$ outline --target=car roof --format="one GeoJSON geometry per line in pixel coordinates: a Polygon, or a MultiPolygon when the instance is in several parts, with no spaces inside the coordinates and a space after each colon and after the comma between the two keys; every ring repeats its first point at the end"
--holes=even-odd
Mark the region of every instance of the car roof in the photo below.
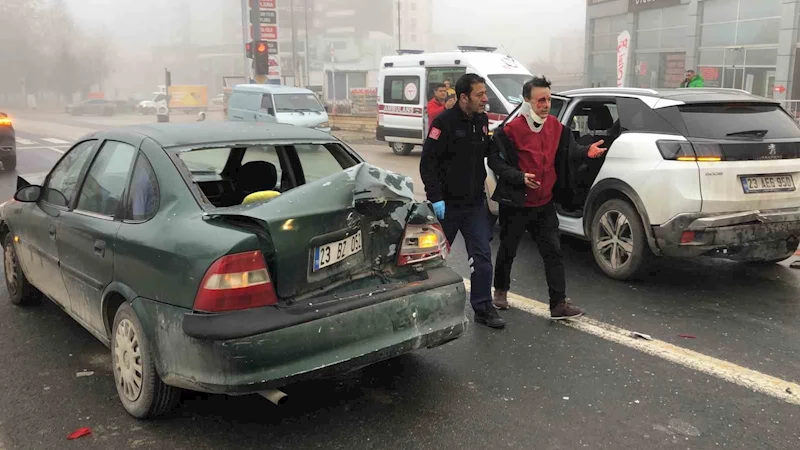
{"type": "Polygon", "coordinates": [[[162,123],[132,126],[120,128],[119,131],[126,131],[149,137],[166,149],[180,147],[193,147],[219,143],[246,142],[281,141],[338,142],[336,138],[324,132],[308,128],[275,123],[231,122],[220,122],[162,123]]]}
{"type": "Polygon", "coordinates": [[[234,92],[250,92],[261,93],[284,94],[313,94],[313,91],[307,89],[283,85],[246,84],[235,85],[233,89],[234,92]]]}
{"type": "Polygon", "coordinates": [[[608,87],[601,87],[599,88],[586,88],[566,91],[556,94],[567,97],[577,97],[601,95],[634,97],[656,99],[663,99],[685,104],[696,103],[705,103],[741,101],[778,104],[775,100],[751,94],[743,90],[722,88],[686,88],[664,89],[631,88],[625,87],[620,88],[608,87]]]}

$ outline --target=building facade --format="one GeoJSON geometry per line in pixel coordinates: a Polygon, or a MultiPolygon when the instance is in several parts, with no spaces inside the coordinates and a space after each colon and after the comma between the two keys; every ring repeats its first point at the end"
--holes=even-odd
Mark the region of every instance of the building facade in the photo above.
{"type": "Polygon", "coordinates": [[[627,60],[627,75],[624,81],[625,86],[648,88],[678,87],[684,78],[685,70],[693,69],[704,78],[705,86],[743,89],[758,95],[782,100],[800,98],[798,62],[798,24],[800,20],[800,0],[587,0],[585,65],[588,69],[584,82],[586,86],[617,86],[617,35],[627,30],[631,37],[627,60]]]}

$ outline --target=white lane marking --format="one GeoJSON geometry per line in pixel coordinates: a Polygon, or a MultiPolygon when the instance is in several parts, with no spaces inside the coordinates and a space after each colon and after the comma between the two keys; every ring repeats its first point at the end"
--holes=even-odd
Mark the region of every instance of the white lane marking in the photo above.
{"type": "Polygon", "coordinates": [[[45,147],[43,148],[51,150],[60,154],[64,154],[65,152],[65,150],[62,150],[58,148],[52,147],[45,147]]]}
{"type": "Polygon", "coordinates": [[[17,137],[16,140],[17,144],[24,145],[34,145],[37,143],[35,142],[30,140],[17,137]]]}
{"type": "Polygon", "coordinates": [[[60,144],[58,145],[70,144],[68,143],[70,142],[55,138],[42,138],[42,140],[53,144],[60,144]]]}
{"type": "MultiPolygon", "coordinates": [[[[716,358],[655,339],[645,340],[632,337],[632,332],[618,327],[589,318],[585,316],[575,320],[558,322],[564,325],[607,340],[715,377],[784,401],[791,404],[800,405],[800,385],[716,358]]],[[[541,302],[509,292],[508,297],[510,305],[518,309],[543,318],[550,319],[549,305],[541,302]]],[[[464,280],[466,288],[470,290],[470,280],[464,280]]]]}
{"type": "Polygon", "coordinates": [[[16,149],[19,151],[38,150],[39,150],[43,149],[55,151],[62,154],[66,151],[64,150],[59,150],[62,149],[67,149],[70,147],[68,146],[35,146],[31,147],[25,147],[16,149]]]}

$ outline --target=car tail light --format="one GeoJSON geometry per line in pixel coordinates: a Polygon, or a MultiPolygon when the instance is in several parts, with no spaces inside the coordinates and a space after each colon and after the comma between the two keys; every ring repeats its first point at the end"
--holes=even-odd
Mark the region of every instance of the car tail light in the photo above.
{"type": "Polygon", "coordinates": [[[684,231],[681,236],[680,243],[683,244],[687,244],[691,243],[695,241],[695,232],[693,231],[684,231]]]}
{"type": "Polygon", "coordinates": [[[449,244],[443,231],[440,225],[407,225],[401,243],[400,251],[398,257],[397,266],[403,266],[437,258],[446,259],[449,252],[449,244]]]}
{"type": "Polygon", "coordinates": [[[658,140],[657,145],[662,157],[666,160],[706,162],[715,162],[722,161],[722,150],[719,144],[715,143],[692,143],[684,141],[658,140]]]}
{"type": "Polygon", "coordinates": [[[211,312],[219,312],[246,309],[277,304],[277,298],[261,251],[252,251],[224,256],[213,263],[207,271],[202,281],[194,303],[194,309],[198,311],[211,312]]]}
{"type": "Polygon", "coordinates": [[[12,125],[12,121],[10,118],[6,117],[0,117],[0,126],[10,126],[12,125]]]}

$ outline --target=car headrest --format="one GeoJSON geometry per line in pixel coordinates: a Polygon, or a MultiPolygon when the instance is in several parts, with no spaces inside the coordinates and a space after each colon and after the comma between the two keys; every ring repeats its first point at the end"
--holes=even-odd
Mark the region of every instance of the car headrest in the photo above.
{"type": "Polygon", "coordinates": [[[263,161],[252,161],[243,165],[237,172],[234,178],[237,185],[237,189],[246,193],[250,193],[275,189],[278,180],[277,169],[273,164],[263,161]]]}
{"type": "Polygon", "coordinates": [[[588,117],[588,121],[587,125],[589,130],[609,130],[613,125],[614,121],[613,117],[608,109],[605,105],[595,105],[597,106],[592,106],[591,111],[588,117]]]}

